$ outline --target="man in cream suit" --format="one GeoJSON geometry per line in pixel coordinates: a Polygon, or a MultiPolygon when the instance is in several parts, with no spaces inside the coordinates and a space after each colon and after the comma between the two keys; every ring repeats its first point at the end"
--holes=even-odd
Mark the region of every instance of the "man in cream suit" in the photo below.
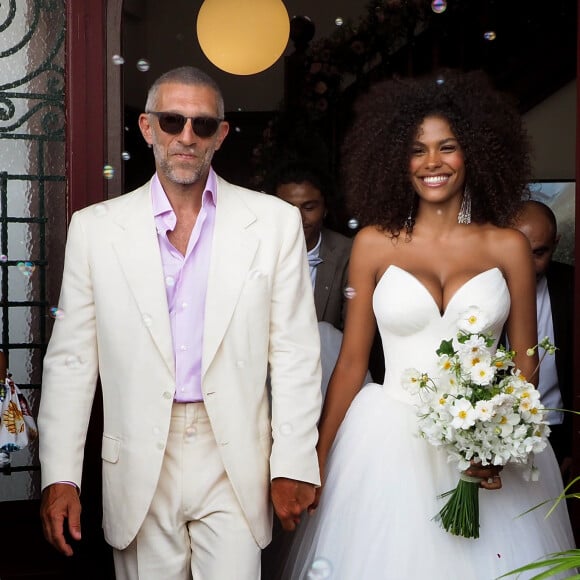
{"type": "Polygon", "coordinates": [[[46,538],[65,555],[73,552],[62,531],[66,528],[74,539],[80,539],[80,495],[83,448],[97,376],[102,380],[104,427],[102,443],[104,526],[106,540],[113,546],[117,580],[259,579],[260,551],[271,539],[271,504],[286,529],[293,529],[320,483],[315,449],[320,402],[319,342],[299,212],[277,199],[231,185],[214,174],[210,161],[228,133],[220,90],[212,79],[195,68],[183,67],[166,73],[152,85],[139,125],[145,139],[153,148],[157,171],[151,182],[135,191],[79,212],[72,217],[68,236],[60,306],[65,315],[56,321],[45,360],[39,422],[43,493],[41,511],[46,538]],[[265,387],[269,364],[272,393],[265,387]]]}

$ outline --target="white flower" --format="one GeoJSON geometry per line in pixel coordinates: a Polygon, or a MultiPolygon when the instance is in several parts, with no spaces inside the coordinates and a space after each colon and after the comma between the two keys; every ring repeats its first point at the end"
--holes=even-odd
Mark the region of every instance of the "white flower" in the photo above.
{"type": "Polygon", "coordinates": [[[439,356],[438,362],[438,366],[442,371],[447,372],[451,372],[455,366],[456,362],[454,358],[448,355],[444,354],[439,356]]]}
{"type": "Polygon", "coordinates": [[[534,403],[529,400],[522,400],[520,404],[519,410],[523,419],[529,423],[541,423],[544,419],[544,409],[542,405],[538,403],[534,403]]]}
{"type": "Polygon", "coordinates": [[[476,418],[478,421],[487,422],[492,418],[493,414],[493,404],[489,401],[485,400],[481,400],[476,402],[475,409],[476,418]]]}
{"type": "Polygon", "coordinates": [[[453,344],[456,347],[460,354],[466,353],[471,353],[474,355],[488,355],[488,349],[487,349],[485,337],[479,334],[471,334],[468,339],[464,340],[463,342],[457,341],[453,344]]]}
{"type": "Polygon", "coordinates": [[[520,401],[528,401],[532,403],[532,404],[540,401],[540,394],[538,390],[530,383],[526,383],[522,388],[516,390],[516,395],[520,401]]]}
{"type": "Polygon", "coordinates": [[[437,374],[433,376],[411,369],[405,371],[403,382],[408,389],[421,392],[421,400],[418,404],[419,433],[428,442],[445,450],[449,462],[455,462],[461,471],[469,466],[471,461],[477,461],[484,465],[504,465],[510,463],[526,464],[533,453],[541,451],[546,445],[549,428],[545,420],[545,409],[541,403],[539,392],[513,364],[514,352],[501,347],[495,350],[495,338],[482,333],[488,322],[484,314],[477,307],[470,307],[459,320],[460,329],[456,337],[440,342],[437,374]]]}
{"type": "Polygon", "coordinates": [[[476,334],[482,332],[486,327],[488,323],[487,318],[479,308],[475,306],[471,306],[465,312],[460,315],[458,326],[459,330],[469,334],[476,334]]]}
{"type": "Polygon", "coordinates": [[[470,375],[473,382],[478,385],[489,385],[493,378],[495,374],[495,368],[486,362],[479,362],[473,366],[470,371],[470,375]]]}
{"type": "Polygon", "coordinates": [[[421,386],[421,381],[422,375],[416,369],[412,368],[408,368],[403,372],[402,381],[402,385],[404,389],[408,391],[412,395],[416,395],[419,393],[421,386]]]}
{"type": "Polygon", "coordinates": [[[512,359],[512,353],[505,351],[502,347],[496,351],[492,361],[493,366],[499,371],[505,371],[514,366],[512,359]]]}
{"type": "Polygon", "coordinates": [[[492,421],[496,424],[496,429],[499,429],[499,433],[503,438],[509,435],[513,432],[514,426],[518,424],[521,420],[520,415],[510,410],[502,414],[496,414],[492,421]]]}
{"type": "Polygon", "coordinates": [[[456,400],[449,410],[453,418],[451,425],[457,429],[466,429],[474,425],[476,417],[474,408],[469,400],[464,398],[456,400]]]}
{"type": "Polygon", "coordinates": [[[438,387],[438,391],[448,394],[452,396],[457,396],[459,393],[460,385],[456,377],[453,373],[448,373],[442,372],[439,376],[437,381],[438,387]]]}

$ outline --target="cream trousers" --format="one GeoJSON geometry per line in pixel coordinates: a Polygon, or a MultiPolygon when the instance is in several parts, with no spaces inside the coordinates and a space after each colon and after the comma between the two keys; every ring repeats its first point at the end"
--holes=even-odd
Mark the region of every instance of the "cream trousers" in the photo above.
{"type": "Polygon", "coordinates": [[[205,408],[203,403],[173,404],[169,436],[158,486],[146,518],[135,540],[124,550],[114,550],[116,580],[260,580],[260,550],[250,531],[225,471],[205,408]]]}

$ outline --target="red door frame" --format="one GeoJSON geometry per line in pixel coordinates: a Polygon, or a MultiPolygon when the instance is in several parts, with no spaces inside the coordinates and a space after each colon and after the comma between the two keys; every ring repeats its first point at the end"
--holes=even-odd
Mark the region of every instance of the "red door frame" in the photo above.
{"type": "Polygon", "coordinates": [[[103,168],[106,157],[106,141],[105,137],[106,125],[106,0],[92,0],[85,2],[70,0],[66,1],[66,93],[65,102],[66,112],[67,218],[76,210],[106,198],[106,188],[103,176],[103,168]]]}

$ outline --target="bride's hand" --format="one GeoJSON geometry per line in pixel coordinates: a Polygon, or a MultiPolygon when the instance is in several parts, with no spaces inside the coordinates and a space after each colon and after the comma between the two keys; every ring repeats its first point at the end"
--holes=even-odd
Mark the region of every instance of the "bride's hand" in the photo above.
{"type": "Polygon", "coordinates": [[[477,462],[472,461],[470,468],[467,469],[465,473],[470,476],[481,478],[480,487],[490,490],[494,490],[501,489],[502,485],[501,478],[499,474],[503,467],[501,466],[491,466],[493,465],[483,466],[477,462]]]}
{"type": "Polygon", "coordinates": [[[319,504],[323,486],[324,480],[324,465],[321,461],[319,456],[319,466],[320,478],[321,482],[320,486],[315,489],[315,497],[312,503],[308,508],[307,511],[309,515],[313,514],[317,508],[319,504]]]}
{"type": "Polygon", "coordinates": [[[310,506],[308,507],[307,511],[309,515],[312,515],[317,508],[319,504],[320,498],[322,491],[322,484],[321,486],[315,489],[315,496],[314,500],[310,506]]]}

